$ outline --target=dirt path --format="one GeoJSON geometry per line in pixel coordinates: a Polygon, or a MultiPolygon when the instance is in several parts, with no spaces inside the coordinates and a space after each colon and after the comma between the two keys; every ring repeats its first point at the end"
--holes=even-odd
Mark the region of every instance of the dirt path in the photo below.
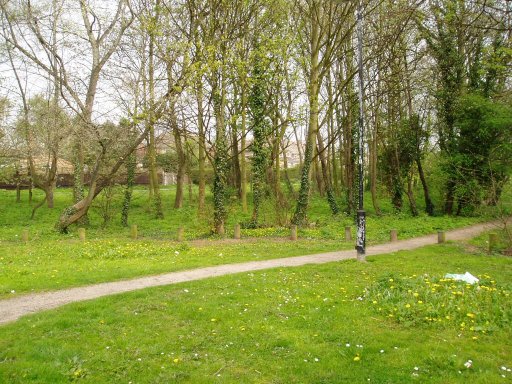
{"type": "MultiPolygon", "coordinates": [[[[280,267],[302,266],[308,264],[319,264],[349,259],[356,257],[355,251],[350,250],[293,257],[222,265],[195,269],[114,282],[110,282],[56,291],[30,294],[6,300],[0,300],[0,324],[11,322],[25,315],[55,308],[69,303],[93,299],[105,296],[151,287],[173,284],[231,274],[280,267]]],[[[389,253],[404,250],[409,250],[436,243],[438,234],[367,247],[367,256],[389,253]]],[[[496,227],[497,222],[489,222],[447,232],[446,239],[457,241],[473,238],[482,232],[496,227]]]]}

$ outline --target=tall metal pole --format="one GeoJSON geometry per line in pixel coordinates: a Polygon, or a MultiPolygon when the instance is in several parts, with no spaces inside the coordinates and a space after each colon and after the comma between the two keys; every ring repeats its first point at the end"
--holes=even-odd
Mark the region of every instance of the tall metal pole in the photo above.
{"type": "Polygon", "coordinates": [[[358,160],[358,199],[357,222],[357,232],[356,241],[357,259],[360,261],[365,261],[366,229],[366,214],[364,208],[364,203],[363,199],[364,187],[363,179],[364,173],[364,120],[363,95],[364,91],[363,70],[363,49],[362,45],[363,39],[363,29],[362,0],[359,0],[357,11],[357,27],[358,63],[359,85],[359,104],[358,135],[358,149],[359,153],[358,160]]]}

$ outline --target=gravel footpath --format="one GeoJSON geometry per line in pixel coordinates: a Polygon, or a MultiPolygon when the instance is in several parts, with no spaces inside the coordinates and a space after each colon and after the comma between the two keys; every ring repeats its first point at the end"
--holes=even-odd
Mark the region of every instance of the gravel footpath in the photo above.
{"type": "MultiPolygon", "coordinates": [[[[258,261],[222,265],[175,272],[126,280],[103,283],[55,291],[29,294],[14,298],[0,301],[0,325],[14,321],[25,315],[59,307],[66,304],[152,287],[179,283],[244,272],[274,268],[300,266],[308,264],[319,264],[349,259],[356,258],[356,252],[352,250],[345,250],[318,254],[258,261]]],[[[366,248],[366,255],[370,256],[394,252],[402,250],[410,250],[437,243],[437,234],[431,235],[372,246],[366,248]]],[[[446,232],[446,240],[460,241],[473,238],[484,231],[496,228],[499,222],[489,222],[446,232]]]]}

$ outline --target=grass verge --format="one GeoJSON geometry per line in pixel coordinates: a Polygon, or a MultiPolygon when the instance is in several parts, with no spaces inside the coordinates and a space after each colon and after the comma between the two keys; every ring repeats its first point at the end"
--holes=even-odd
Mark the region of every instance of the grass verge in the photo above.
{"type": "MultiPolygon", "coordinates": [[[[57,310],[26,317],[15,323],[0,328],[0,382],[17,383],[64,383],[72,381],[87,383],[213,383],[412,383],[498,383],[511,381],[512,355],[510,317],[512,302],[509,292],[512,279],[512,260],[506,257],[471,254],[454,245],[444,245],[370,258],[366,264],[349,261],[312,266],[255,272],[150,289],[66,306],[57,310]],[[462,273],[466,271],[495,282],[502,292],[493,305],[505,314],[497,326],[482,334],[449,322],[441,327],[430,322],[399,322],[388,316],[388,310],[379,312],[368,294],[380,280],[389,282],[390,275],[408,282],[413,275],[435,281],[448,273],[462,273]]],[[[389,307],[405,305],[408,298],[397,298],[389,307]]],[[[453,297],[463,299],[467,293],[453,297]]]]}

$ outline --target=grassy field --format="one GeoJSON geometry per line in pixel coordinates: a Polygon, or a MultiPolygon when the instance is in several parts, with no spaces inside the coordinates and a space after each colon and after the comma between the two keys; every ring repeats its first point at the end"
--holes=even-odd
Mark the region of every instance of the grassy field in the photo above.
{"type": "MultiPolygon", "coordinates": [[[[172,204],[174,200],[175,188],[171,186],[162,189],[162,199],[165,219],[157,220],[148,208],[148,194],[146,189],[139,187],[134,190],[129,219],[129,224],[137,224],[140,237],[152,239],[175,239],[178,227],[185,227],[185,239],[212,238],[213,229],[211,196],[207,194],[207,208],[199,215],[195,203],[186,200],[182,209],[173,209],[172,204]]],[[[55,194],[55,209],[43,207],[38,210],[34,220],[29,219],[33,207],[27,203],[27,192],[23,191],[21,203],[15,203],[15,191],[0,190],[0,244],[20,241],[21,231],[28,228],[31,240],[77,238],[77,226],[72,226],[68,235],[59,234],[53,229],[62,210],[71,204],[72,195],[70,189],[56,189],[55,194]]],[[[395,214],[386,199],[381,199],[383,215],[379,217],[374,214],[369,199],[366,203],[368,219],[368,238],[370,242],[381,242],[389,239],[389,229],[398,229],[401,237],[413,237],[440,229],[449,229],[488,219],[494,216],[496,211],[488,206],[473,217],[456,217],[438,216],[430,217],[423,214],[413,219],[406,210],[400,214],[395,214]]],[[[119,187],[114,194],[108,209],[102,194],[97,198],[89,212],[90,223],[87,227],[88,237],[92,239],[120,238],[129,236],[129,228],[123,227],[120,222],[122,191],[119,187]],[[104,223],[104,216],[110,217],[108,222],[104,223]]],[[[323,239],[342,239],[344,235],[344,226],[354,226],[354,217],[343,214],[332,217],[325,199],[312,195],[308,217],[311,224],[310,228],[300,228],[299,235],[306,238],[323,239]]],[[[281,237],[289,234],[287,223],[293,212],[293,202],[289,202],[290,206],[284,209],[283,217],[277,216],[273,201],[265,201],[261,210],[262,227],[254,229],[242,228],[242,237],[281,237]]],[[[251,206],[248,213],[242,213],[241,208],[236,201],[229,205],[228,219],[226,224],[227,236],[232,236],[234,224],[248,222],[251,217],[251,206]]],[[[505,195],[506,202],[512,201],[512,191],[507,189],[505,195]]],[[[41,199],[41,192],[36,190],[34,194],[34,203],[41,199]]]]}
{"type": "Polygon", "coordinates": [[[456,245],[446,245],[370,258],[368,264],[349,261],[313,266],[255,272],[151,289],[69,305],[59,309],[26,317],[15,323],[0,328],[0,383],[64,383],[72,381],[87,383],[307,383],[503,383],[512,381],[512,300],[511,296],[512,262],[510,258],[468,252],[456,245]],[[442,279],[446,273],[462,273],[469,271],[482,279],[480,288],[442,279]]]}
{"type": "MultiPolygon", "coordinates": [[[[0,383],[61,383],[73,381],[95,383],[290,383],[467,383],[494,383],[512,381],[512,345],[511,258],[486,254],[486,235],[479,236],[465,248],[452,244],[370,258],[365,265],[352,261],[236,275],[151,289],[69,305],[54,311],[32,315],[0,328],[0,383]],[[443,280],[444,273],[465,273],[466,270],[483,278],[480,289],[443,280]]],[[[56,190],[56,209],[41,208],[33,221],[29,219],[32,207],[25,201],[16,204],[14,191],[0,191],[0,299],[28,293],[213,265],[315,253],[341,249],[353,249],[353,242],[343,242],[345,226],[353,225],[353,218],[345,215],[330,216],[325,201],[313,196],[309,218],[313,225],[299,230],[299,241],[288,241],[289,228],[274,225],[279,220],[270,201],[262,208],[263,228],[241,230],[244,241],[236,243],[212,236],[208,210],[199,216],[192,202],[179,210],[170,209],[175,190],[163,189],[165,219],[156,221],[147,209],[147,192],[136,188],[129,222],[139,226],[139,240],[129,239],[129,229],[120,226],[120,192],[116,192],[109,209],[102,196],[90,210],[86,242],[79,241],[76,226],[65,236],[52,229],[61,210],[71,202],[69,189],[56,190]],[[179,226],[184,226],[186,242],[174,241],[179,226]],[[24,244],[20,233],[28,228],[30,239],[24,244]],[[102,222],[105,215],[112,217],[108,223],[102,222]]],[[[370,208],[367,223],[369,245],[389,241],[389,229],[397,229],[403,239],[492,219],[496,212],[488,208],[473,217],[460,217],[395,215],[383,202],[384,216],[377,217],[370,208]]],[[[233,225],[250,219],[234,202],[230,207],[227,238],[232,236],[233,225]]]]}
{"type": "MultiPolygon", "coordinates": [[[[70,201],[70,190],[58,189],[56,195],[56,208],[51,210],[44,207],[38,211],[34,220],[29,220],[31,208],[26,201],[16,204],[14,191],[0,191],[0,205],[2,209],[0,216],[0,299],[29,292],[55,289],[220,264],[293,256],[353,248],[353,242],[344,242],[344,227],[353,225],[353,219],[345,215],[333,217],[327,212],[325,202],[317,198],[312,199],[310,219],[317,224],[313,227],[299,230],[299,241],[293,242],[286,240],[289,235],[289,229],[284,227],[269,227],[253,229],[242,229],[243,243],[219,242],[219,237],[209,236],[208,221],[198,216],[193,205],[186,205],[183,209],[175,210],[170,208],[174,190],[170,189],[163,190],[166,214],[164,220],[155,220],[144,208],[147,198],[145,189],[135,189],[133,208],[130,214],[130,221],[138,224],[140,237],[137,241],[129,239],[129,229],[121,226],[119,215],[114,215],[109,224],[103,227],[101,216],[101,200],[90,210],[90,224],[87,228],[87,241],[80,242],[74,226],[67,235],[59,234],[52,228],[60,212],[70,201]],[[184,226],[187,242],[174,241],[178,226],[184,226]],[[29,229],[29,240],[26,244],[21,241],[21,231],[29,229]]],[[[378,217],[370,213],[367,224],[369,245],[389,241],[389,229],[397,229],[401,238],[408,238],[467,225],[490,218],[490,216],[466,217],[422,216],[414,218],[407,215],[388,214],[378,217]]],[[[232,236],[233,223],[246,219],[235,205],[230,216],[228,237],[232,236]]],[[[114,213],[119,211],[119,199],[113,199],[114,213]]],[[[265,211],[268,215],[273,210],[267,206],[265,211]]],[[[36,193],[35,200],[41,197],[36,193]]]]}

